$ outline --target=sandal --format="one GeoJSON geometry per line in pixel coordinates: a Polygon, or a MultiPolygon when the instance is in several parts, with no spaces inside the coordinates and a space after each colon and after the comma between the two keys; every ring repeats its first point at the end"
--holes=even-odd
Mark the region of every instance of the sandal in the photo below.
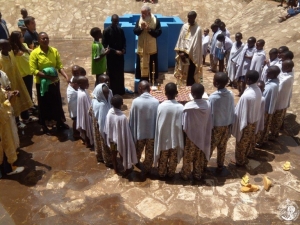
{"type": "Polygon", "coordinates": [[[26,126],[24,123],[20,122],[19,123],[18,121],[17,126],[19,129],[23,129],[27,127],[26,126]]]}
{"type": "Polygon", "coordinates": [[[37,122],[39,119],[35,117],[30,117],[30,118],[26,120],[22,120],[23,123],[26,124],[33,122],[37,122]]]}

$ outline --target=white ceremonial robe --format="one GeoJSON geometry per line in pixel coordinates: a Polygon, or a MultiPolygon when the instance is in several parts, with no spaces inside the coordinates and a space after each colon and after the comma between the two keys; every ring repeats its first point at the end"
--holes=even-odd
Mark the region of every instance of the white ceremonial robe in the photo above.
{"type": "Polygon", "coordinates": [[[133,100],[130,112],[129,121],[130,128],[135,142],[138,140],[149,139],[154,139],[155,135],[156,120],[157,114],[157,109],[159,105],[159,101],[151,95],[149,93],[145,92],[137,98],[133,100]]]}
{"type": "Polygon", "coordinates": [[[293,72],[285,73],[287,72],[283,72],[278,76],[279,82],[279,84],[278,95],[276,103],[275,110],[279,110],[288,108],[290,105],[290,101],[292,96],[292,92],[294,79],[293,72]]]}
{"type": "Polygon", "coordinates": [[[154,150],[154,164],[157,165],[160,156],[160,152],[164,150],[177,149],[177,157],[179,162],[183,154],[184,144],[182,128],[182,120],[183,106],[175,100],[166,100],[158,106],[156,125],[155,139],[154,150]]]}
{"type": "Polygon", "coordinates": [[[269,114],[273,114],[275,110],[275,107],[277,100],[279,88],[279,79],[277,78],[273,79],[269,79],[265,84],[265,89],[263,93],[263,95],[265,99],[265,112],[269,114]]]}
{"type": "Polygon", "coordinates": [[[256,49],[253,55],[253,57],[251,61],[250,70],[256,70],[259,74],[261,76],[263,66],[266,59],[266,55],[264,50],[258,50],[256,49]]]}
{"type": "Polygon", "coordinates": [[[212,133],[212,120],[211,107],[209,101],[202,99],[195,99],[187,103],[184,107],[182,118],[182,123],[183,129],[190,140],[204,153],[207,160],[209,161],[210,157],[211,131],[212,133]]]}
{"type": "Polygon", "coordinates": [[[228,76],[230,80],[230,81],[234,81],[236,79],[235,75],[236,75],[237,66],[234,62],[230,61],[235,57],[239,57],[237,56],[241,53],[242,49],[243,51],[244,43],[238,48],[237,46],[237,42],[234,42],[231,49],[227,66],[227,70],[228,76]]]}
{"type": "Polygon", "coordinates": [[[84,140],[85,138],[85,137],[82,131],[83,130],[87,131],[86,132],[86,134],[90,141],[90,143],[92,146],[94,142],[93,137],[93,125],[91,116],[89,114],[89,110],[91,106],[91,100],[86,91],[79,88],[78,90],[77,107],[77,120],[76,129],[80,131],[80,135],[84,140]]]}
{"type": "Polygon", "coordinates": [[[70,118],[74,118],[77,117],[77,103],[78,93],[69,83],[67,90],[67,97],[68,105],[68,109],[70,116],[70,118]]]}
{"type": "Polygon", "coordinates": [[[107,100],[104,95],[102,90],[103,86],[109,87],[106,84],[102,83],[96,86],[93,92],[93,97],[92,102],[91,104],[93,109],[94,115],[98,122],[99,127],[99,131],[102,137],[105,138],[104,132],[104,128],[107,114],[111,107],[111,103],[110,102],[112,97],[112,93],[110,89],[110,93],[107,100]]]}
{"type": "Polygon", "coordinates": [[[260,115],[258,112],[260,112],[262,95],[261,91],[255,82],[254,84],[253,84],[249,85],[239,100],[235,108],[235,119],[232,128],[232,134],[235,138],[236,136],[236,141],[239,142],[242,136],[243,129],[249,124],[247,123],[254,123],[259,121],[260,115]]]}
{"type": "MultiPolygon", "coordinates": [[[[272,61],[268,60],[268,62],[263,68],[260,78],[260,80],[264,81],[266,83],[268,79],[267,76],[267,70],[270,66],[274,66],[274,65],[278,66],[277,64],[279,60],[279,58],[276,58],[276,59],[272,61]]],[[[279,68],[281,69],[280,66],[279,68]]]]}
{"type": "Polygon", "coordinates": [[[218,31],[214,33],[211,40],[210,49],[210,54],[214,56],[215,59],[215,52],[217,40],[217,36],[223,32],[220,30],[218,30],[218,31]]]}
{"type": "Polygon", "coordinates": [[[256,135],[259,131],[263,131],[264,129],[264,125],[265,109],[265,99],[263,96],[261,99],[261,105],[259,115],[259,119],[256,125],[255,133],[256,135]]]}
{"type": "Polygon", "coordinates": [[[202,55],[205,56],[207,55],[207,51],[210,39],[210,36],[208,35],[204,36],[203,34],[202,39],[202,55]]]}
{"type": "Polygon", "coordinates": [[[107,143],[110,148],[110,142],[114,142],[117,146],[117,150],[123,158],[123,165],[125,170],[130,168],[138,162],[136,154],[136,150],[132,135],[130,129],[128,121],[126,117],[122,111],[113,107],[108,112],[105,123],[104,131],[106,138],[107,143]]]}

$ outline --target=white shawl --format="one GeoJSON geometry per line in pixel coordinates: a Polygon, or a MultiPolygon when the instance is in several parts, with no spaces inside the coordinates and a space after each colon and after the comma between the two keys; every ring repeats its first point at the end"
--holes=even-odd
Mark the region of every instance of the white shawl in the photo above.
{"type": "MultiPolygon", "coordinates": [[[[270,66],[274,66],[274,65],[278,66],[277,64],[279,60],[279,58],[277,58],[272,61],[268,60],[268,62],[263,68],[260,78],[260,80],[264,81],[266,83],[268,79],[267,76],[267,70],[270,66]]],[[[281,69],[280,66],[279,68],[281,69]]]]}
{"type": "Polygon", "coordinates": [[[253,55],[253,57],[251,61],[250,70],[256,70],[259,74],[261,77],[262,68],[266,59],[266,55],[264,50],[258,50],[256,49],[253,55]]]}
{"type": "Polygon", "coordinates": [[[207,51],[209,42],[210,40],[210,36],[208,35],[204,36],[203,34],[202,39],[202,55],[205,56],[207,55],[207,51]]]}
{"type": "Polygon", "coordinates": [[[111,108],[108,112],[105,123],[104,131],[106,138],[107,144],[110,148],[110,142],[113,142],[117,144],[117,149],[120,154],[123,158],[123,165],[125,170],[130,168],[138,162],[137,160],[135,144],[134,144],[132,136],[126,116],[125,116],[121,110],[115,108],[111,108]]]}
{"type": "Polygon", "coordinates": [[[256,125],[255,133],[256,135],[259,131],[263,131],[264,129],[264,119],[265,115],[264,117],[265,113],[265,99],[263,96],[261,99],[261,105],[259,115],[259,119],[256,125]]]}
{"type": "Polygon", "coordinates": [[[159,105],[159,101],[151,95],[146,92],[137,98],[133,100],[130,112],[129,124],[135,143],[137,140],[150,139],[154,139],[155,133],[156,119],[157,113],[157,109],[159,105]]]}
{"type": "Polygon", "coordinates": [[[91,105],[91,100],[85,90],[79,89],[78,88],[77,108],[77,120],[76,129],[80,131],[80,134],[83,139],[85,139],[85,137],[82,132],[82,130],[86,130],[86,134],[90,141],[90,143],[92,146],[94,142],[93,137],[93,127],[92,119],[89,114],[89,110],[91,105]]]}
{"type": "Polygon", "coordinates": [[[97,119],[100,133],[104,139],[104,130],[105,122],[107,114],[111,107],[111,103],[110,103],[112,96],[110,90],[110,93],[108,97],[108,101],[105,97],[102,90],[103,86],[107,86],[106,84],[102,83],[103,84],[98,84],[95,88],[93,92],[92,106],[95,118],[97,119]]]}
{"type": "Polygon", "coordinates": [[[232,129],[232,135],[237,138],[235,139],[239,142],[241,138],[243,129],[249,124],[247,123],[254,123],[259,121],[260,115],[258,112],[260,112],[261,104],[261,99],[262,95],[261,91],[257,85],[257,83],[249,85],[249,86],[244,92],[240,99],[235,108],[235,118],[232,129]]]}
{"type": "Polygon", "coordinates": [[[289,107],[290,105],[290,101],[292,96],[292,92],[294,79],[293,72],[285,73],[287,72],[283,72],[278,76],[279,80],[279,85],[278,96],[275,108],[277,110],[285,109],[289,107]]]}
{"type": "Polygon", "coordinates": [[[73,118],[77,116],[77,100],[78,96],[76,95],[78,95],[76,90],[69,84],[67,89],[67,93],[68,109],[69,113],[71,118],[73,118]]]}
{"type": "Polygon", "coordinates": [[[234,42],[231,49],[228,62],[227,69],[228,75],[230,80],[233,81],[237,78],[235,78],[236,72],[236,67],[237,67],[235,63],[233,61],[232,63],[232,58],[238,57],[238,56],[241,52],[243,50],[244,44],[243,42],[239,49],[237,46],[237,42],[234,42]]]}
{"type": "Polygon", "coordinates": [[[205,155],[207,160],[209,160],[210,156],[211,133],[212,131],[212,119],[211,108],[210,103],[206,100],[200,99],[196,99],[190,102],[189,102],[184,106],[183,117],[182,121],[183,129],[188,137],[205,155]]]}
{"type": "Polygon", "coordinates": [[[11,89],[11,83],[8,77],[4,71],[0,70],[0,82],[2,86],[2,88],[6,89],[6,87],[10,87],[11,89]]]}
{"type": "Polygon", "coordinates": [[[263,95],[265,99],[265,112],[269,114],[273,114],[275,110],[275,106],[277,101],[279,86],[279,82],[278,78],[274,78],[276,79],[269,79],[265,84],[265,89],[263,93],[263,95]]]}
{"type": "Polygon", "coordinates": [[[154,152],[154,164],[157,165],[160,156],[160,152],[164,150],[177,149],[177,153],[178,161],[179,162],[182,156],[184,145],[183,135],[182,128],[182,120],[183,106],[175,100],[166,100],[158,106],[156,125],[155,139],[154,152]]]}

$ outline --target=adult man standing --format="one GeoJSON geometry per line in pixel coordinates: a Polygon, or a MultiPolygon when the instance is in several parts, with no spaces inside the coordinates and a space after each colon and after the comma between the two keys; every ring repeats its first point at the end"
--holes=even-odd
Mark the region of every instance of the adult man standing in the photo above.
{"type": "Polygon", "coordinates": [[[122,95],[125,93],[124,80],[124,55],[126,51],[126,41],[124,33],[122,28],[118,26],[119,22],[119,17],[115,13],[111,18],[112,24],[103,31],[102,43],[105,49],[109,47],[110,51],[108,55],[106,55],[107,63],[107,74],[110,78],[111,84],[111,89],[114,95],[117,94],[122,95]]]}
{"type": "Polygon", "coordinates": [[[181,79],[186,80],[186,85],[189,86],[193,85],[195,83],[202,83],[202,76],[201,72],[202,58],[201,59],[202,51],[202,33],[200,28],[195,21],[197,14],[195,11],[192,11],[187,14],[188,23],[184,24],[181,29],[177,43],[175,47],[175,51],[177,52],[176,60],[175,73],[175,77],[181,76],[181,79]]]}
{"type": "Polygon", "coordinates": [[[141,15],[140,19],[136,23],[134,30],[134,34],[138,36],[137,56],[136,69],[135,78],[143,80],[152,80],[152,76],[153,64],[154,62],[155,74],[155,79],[159,78],[158,77],[158,62],[157,45],[157,41],[156,39],[160,36],[162,32],[160,22],[151,12],[150,7],[144,5],[141,9],[141,15]]]}
{"type": "Polygon", "coordinates": [[[29,48],[32,49],[36,48],[39,44],[38,42],[39,38],[38,37],[38,33],[36,31],[36,27],[35,18],[31,16],[29,16],[24,19],[24,23],[27,28],[27,29],[24,35],[24,43],[26,43],[29,48]]]}
{"type": "Polygon", "coordinates": [[[2,19],[2,15],[0,11],[0,39],[4,39],[8,40],[9,38],[9,33],[8,29],[6,25],[6,21],[2,19]]]}

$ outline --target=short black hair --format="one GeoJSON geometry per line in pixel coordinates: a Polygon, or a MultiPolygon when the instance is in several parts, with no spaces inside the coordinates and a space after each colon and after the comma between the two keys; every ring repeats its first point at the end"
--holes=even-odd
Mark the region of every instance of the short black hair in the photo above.
{"type": "Polygon", "coordinates": [[[269,54],[278,54],[278,49],[276,48],[272,48],[269,52],[269,54]]]}
{"type": "Polygon", "coordinates": [[[218,19],[215,19],[214,23],[218,25],[222,22],[221,19],[217,18],[218,19]]]}
{"type": "Polygon", "coordinates": [[[288,50],[290,49],[286,46],[282,46],[278,48],[278,50],[282,50],[282,52],[290,51],[288,50]]]}
{"type": "Polygon", "coordinates": [[[82,67],[80,65],[79,70],[79,72],[81,76],[85,76],[86,74],[86,70],[82,67]]]}
{"type": "Polygon", "coordinates": [[[242,33],[241,32],[237,32],[235,35],[235,36],[238,35],[242,36],[242,33]]]}
{"type": "Polygon", "coordinates": [[[117,94],[113,96],[111,100],[111,105],[115,108],[120,108],[122,106],[123,102],[123,98],[119,95],[117,95],[117,94]]]}
{"type": "Polygon", "coordinates": [[[98,33],[99,32],[101,32],[101,29],[98,27],[94,27],[90,30],[90,34],[94,39],[98,33]]]}
{"type": "Polygon", "coordinates": [[[283,61],[282,64],[283,67],[283,64],[286,64],[291,68],[295,67],[294,66],[294,62],[293,61],[288,59],[288,60],[283,61]]]}
{"type": "Polygon", "coordinates": [[[27,28],[27,24],[28,26],[30,22],[34,20],[35,20],[35,18],[31,16],[27,16],[24,20],[24,23],[27,28]]]}
{"type": "Polygon", "coordinates": [[[255,70],[248,70],[246,74],[246,79],[250,79],[249,80],[253,82],[251,83],[256,83],[258,81],[259,77],[259,73],[255,70]]]}
{"type": "Polygon", "coordinates": [[[204,92],[204,90],[205,90],[203,85],[199,83],[194,83],[191,88],[191,91],[192,95],[197,96],[199,98],[201,98],[203,96],[204,92]]]}
{"type": "Polygon", "coordinates": [[[217,82],[223,85],[226,85],[228,82],[229,77],[228,76],[226,73],[222,72],[216,72],[214,76],[215,80],[219,81],[217,82]]]}
{"type": "Polygon", "coordinates": [[[257,83],[257,85],[261,84],[261,85],[265,86],[265,82],[261,80],[260,79],[257,83]]]}
{"type": "Polygon", "coordinates": [[[252,36],[247,39],[250,40],[255,43],[256,43],[256,38],[252,36]]]}
{"type": "Polygon", "coordinates": [[[175,97],[177,93],[178,93],[176,84],[172,82],[168,82],[170,83],[166,84],[165,89],[165,94],[168,96],[173,96],[175,97]]]}
{"type": "Polygon", "coordinates": [[[214,23],[211,25],[211,29],[215,28],[213,27],[218,27],[218,24],[214,23]]]}
{"type": "Polygon", "coordinates": [[[294,56],[294,55],[292,51],[286,51],[284,53],[283,51],[283,56],[286,60],[287,59],[293,60],[294,56]]]}
{"type": "Polygon", "coordinates": [[[256,41],[260,43],[264,46],[265,45],[265,41],[263,39],[260,39],[256,41]]]}
{"type": "Polygon", "coordinates": [[[218,41],[222,41],[225,40],[225,36],[222,34],[218,34],[217,39],[218,41]]]}
{"type": "Polygon", "coordinates": [[[275,65],[271,66],[267,69],[270,71],[272,71],[273,74],[277,76],[276,77],[280,74],[281,71],[279,67],[275,65]]]}
{"type": "Polygon", "coordinates": [[[219,24],[219,26],[223,26],[226,27],[226,25],[222,20],[219,24]]]}
{"type": "Polygon", "coordinates": [[[194,11],[190,11],[188,14],[188,16],[192,16],[196,18],[197,17],[197,13],[194,11]]]}

